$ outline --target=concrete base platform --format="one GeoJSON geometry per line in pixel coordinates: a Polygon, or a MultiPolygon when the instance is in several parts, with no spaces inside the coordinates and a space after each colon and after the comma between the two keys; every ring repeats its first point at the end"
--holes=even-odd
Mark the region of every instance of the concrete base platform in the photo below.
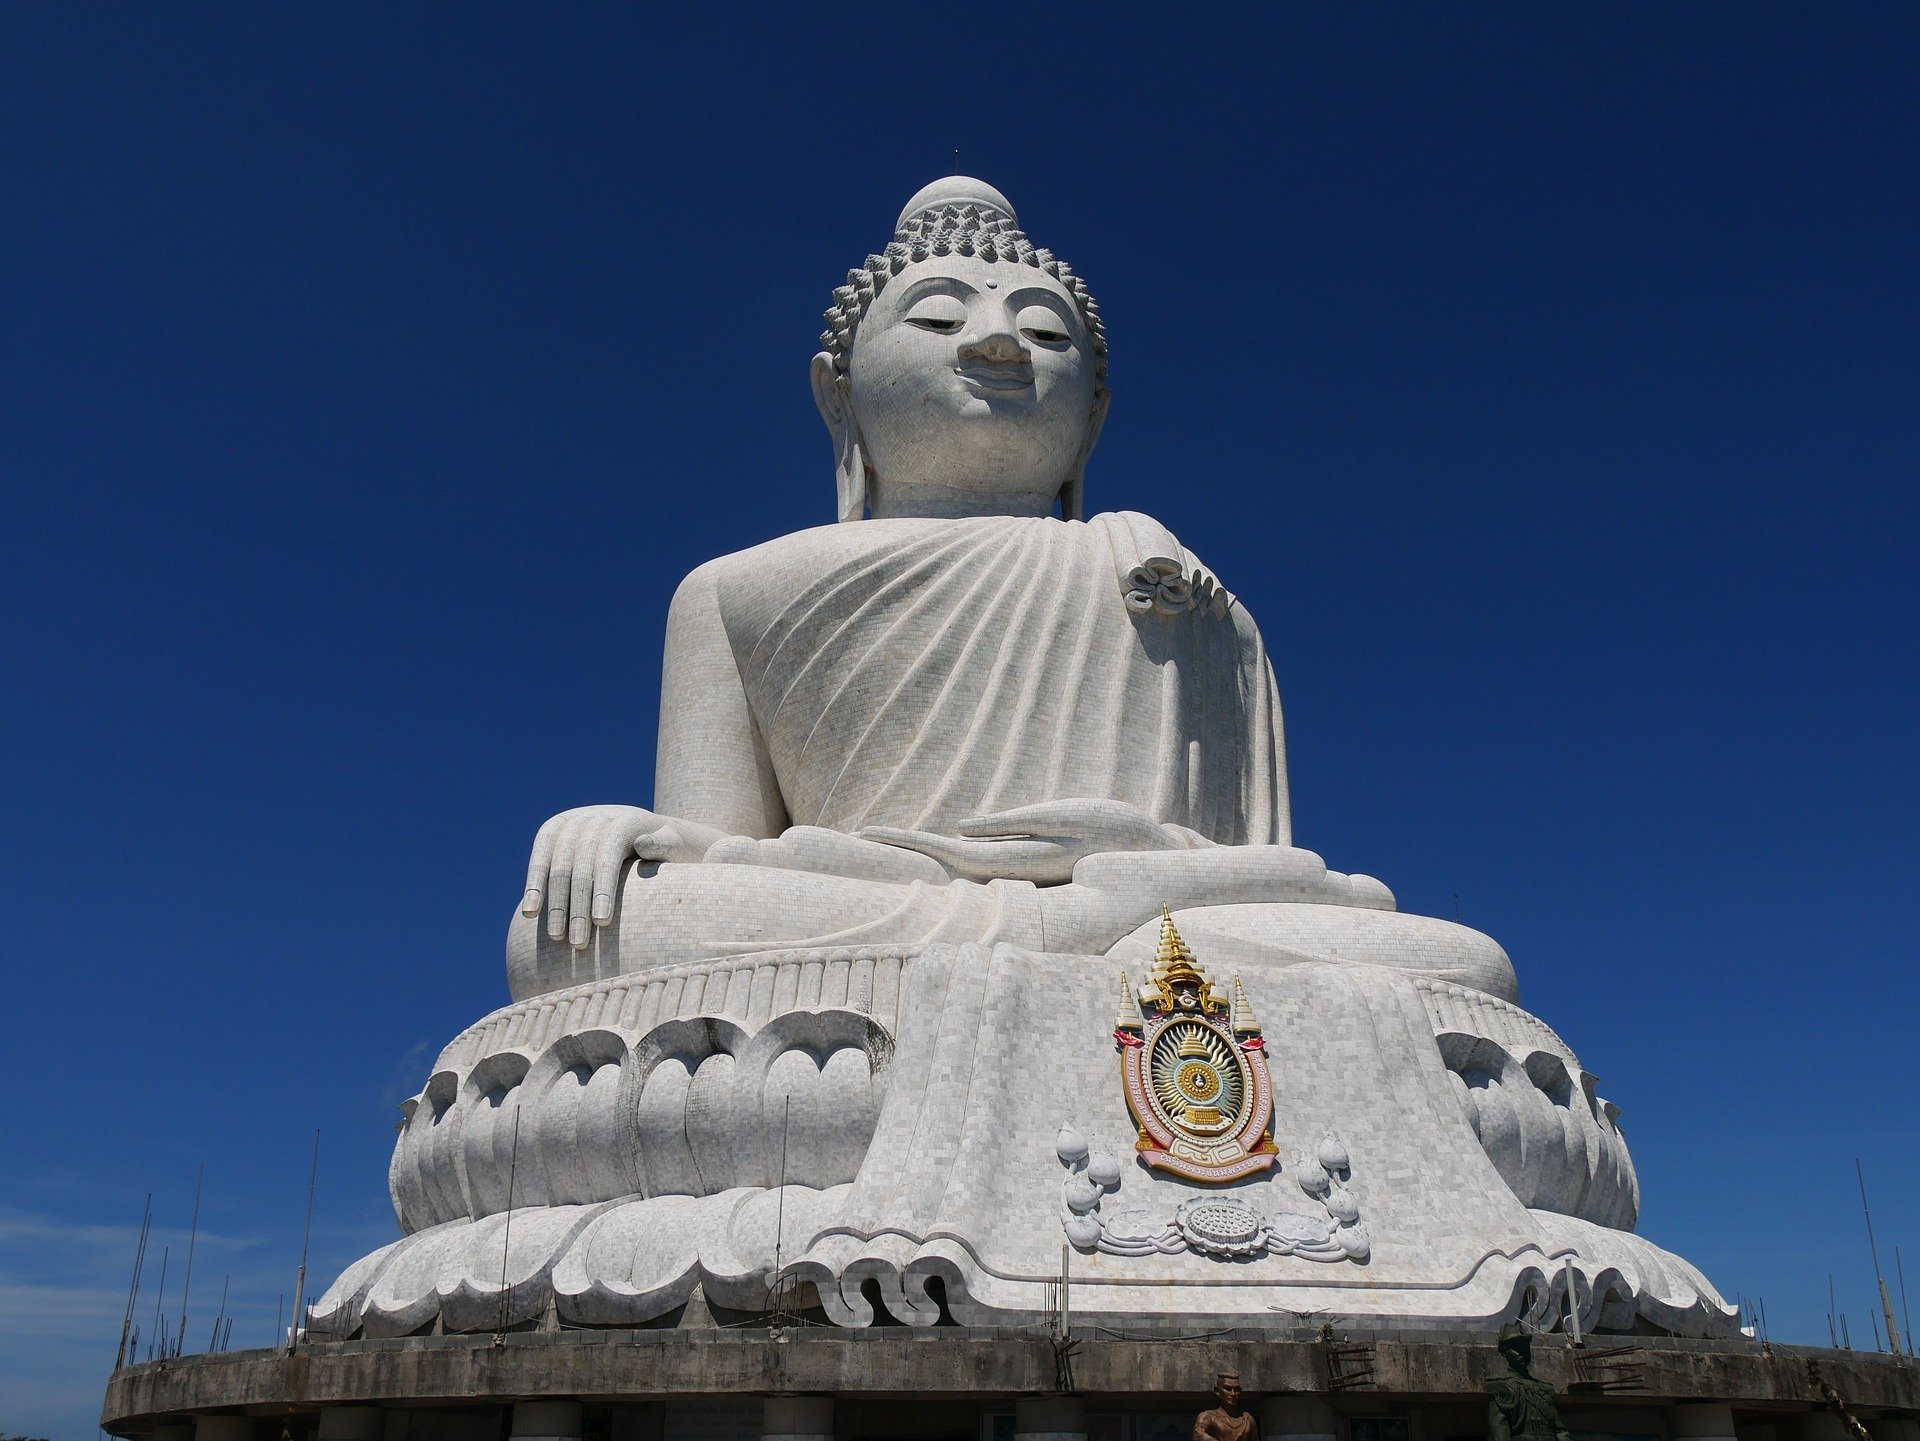
{"type": "MultiPolygon", "coordinates": [[[[570,1441],[760,1441],[764,1437],[890,1441],[922,1437],[954,1441],[1185,1441],[1219,1371],[1238,1372],[1267,1441],[1466,1441],[1486,1435],[1484,1377],[1498,1365],[1490,1336],[1452,1339],[1309,1335],[1282,1341],[1235,1336],[1125,1337],[1103,1328],[1078,1328],[1066,1342],[1037,1330],[844,1331],[823,1327],[539,1332],[308,1344],[293,1350],[195,1356],[123,1368],[109,1382],[101,1424],[112,1435],[162,1441],[492,1441],[557,1437],[570,1441]]],[[[1920,1441],[1920,1364],[1880,1354],[1647,1337],[1576,1346],[1554,1336],[1536,1339],[1535,1372],[1554,1385],[1576,1441],[1861,1441],[1920,1441]]]]}

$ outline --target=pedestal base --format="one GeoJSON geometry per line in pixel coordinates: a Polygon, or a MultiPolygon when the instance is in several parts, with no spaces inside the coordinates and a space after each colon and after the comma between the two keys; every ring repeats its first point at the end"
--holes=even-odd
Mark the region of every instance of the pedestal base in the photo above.
{"type": "MultiPolygon", "coordinates": [[[[1332,1338],[1256,1339],[1245,1334],[1117,1340],[1094,1328],[1076,1328],[1067,1346],[1044,1330],[849,1331],[806,1327],[780,1330],[536,1332],[303,1345],[295,1352],[241,1352],[150,1363],[116,1372],[108,1387],[101,1425],[118,1437],[219,1436],[226,1441],[311,1441],[338,1433],[328,1418],[347,1412],[348,1430],[371,1431],[368,1408],[381,1408],[387,1441],[496,1441],[503,1435],[576,1434],[588,1441],[757,1441],[773,1435],[833,1436],[840,1441],[1009,1441],[1027,1428],[1081,1422],[1093,1441],[1185,1441],[1219,1371],[1235,1371],[1272,1436],[1336,1436],[1342,1441],[1427,1441],[1485,1436],[1485,1376],[1500,1366],[1490,1336],[1413,1340],[1347,1331],[1332,1338]]],[[[1880,1441],[1910,1441],[1920,1409],[1920,1367],[1879,1354],[1659,1338],[1593,1348],[1541,1337],[1534,1349],[1535,1372],[1555,1387],[1563,1419],[1581,1437],[1683,1437],[1725,1433],[1749,1441],[1827,1441],[1848,1424],[1830,1408],[1829,1391],[1880,1441]]]]}

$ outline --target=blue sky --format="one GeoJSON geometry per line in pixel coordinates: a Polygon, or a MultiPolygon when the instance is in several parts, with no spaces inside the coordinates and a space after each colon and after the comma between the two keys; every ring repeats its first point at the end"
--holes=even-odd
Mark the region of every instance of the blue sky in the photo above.
{"type": "Polygon", "coordinates": [[[1461,916],[1507,945],[1529,1004],[1566,1036],[1622,1108],[1645,1190],[1642,1231],[1766,1304],[1777,1338],[1823,1341],[1829,1271],[1858,1342],[1869,1335],[1870,1274],[1852,1162],[1865,1161],[1883,1250],[1920,1276],[1911,1068],[1916,1021],[1916,479],[1920,477],[1920,20],[1909,6],[1262,7],[1254,13],[936,7],[723,9],[668,25],[633,7],[222,6],[0,10],[0,480],[0,658],[9,1102],[0,1120],[0,1429],[82,1439],[111,1359],[142,1200],[149,1189],[177,1271],[198,1165],[207,1166],[190,1340],[200,1346],[227,1274],[237,1343],[264,1343],[297,1264],[309,1144],[324,1133],[312,1263],[319,1280],[394,1232],[383,1179],[397,1106],[453,1033],[505,999],[501,941],[538,822],[570,804],[649,799],[661,627],[672,586],[697,561],[832,517],[831,459],[804,381],[828,288],[885,237],[905,196],[956,165],[1003,188],[1035,236],[1087,275],[1112,330],[1114,410],[1087,480],[1092,505],[1167,519],[1262,621],[1286,703],[1298,843],[1389,881],[1407,909],[1461,916]]]}

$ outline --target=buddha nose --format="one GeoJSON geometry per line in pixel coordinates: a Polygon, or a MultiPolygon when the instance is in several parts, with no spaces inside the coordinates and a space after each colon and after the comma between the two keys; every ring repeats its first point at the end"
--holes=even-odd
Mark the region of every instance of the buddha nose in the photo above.
{"type": "Polygon", "coordinates": [[[961,361],[978,360],[993,364],[1012,364],[1025,362],[1030,359],[1028,352],[1012,329],[996,327],[987,333],[963,343],[958,351],[961,361]]]}

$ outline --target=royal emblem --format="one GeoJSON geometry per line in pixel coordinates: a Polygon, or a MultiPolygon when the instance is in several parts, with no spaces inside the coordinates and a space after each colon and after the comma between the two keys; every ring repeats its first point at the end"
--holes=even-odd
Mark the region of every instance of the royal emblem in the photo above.
{"type": "Polygon", "coordinates": [[[1122,972],[1120,1012],[1115,1029],[1128,1107],[1138,1128],[1137,1149],[1144,1164],[1196,1181],[1222,1183],[1272,1168],[1278,1155],[1271,1136],[1272,1090],[1263,1039],[1236,974],[1230,999],[1221,997],[1182,939],[1164,906],[1160,942],[1151,974],[1136,993],[1122,972]]]}

